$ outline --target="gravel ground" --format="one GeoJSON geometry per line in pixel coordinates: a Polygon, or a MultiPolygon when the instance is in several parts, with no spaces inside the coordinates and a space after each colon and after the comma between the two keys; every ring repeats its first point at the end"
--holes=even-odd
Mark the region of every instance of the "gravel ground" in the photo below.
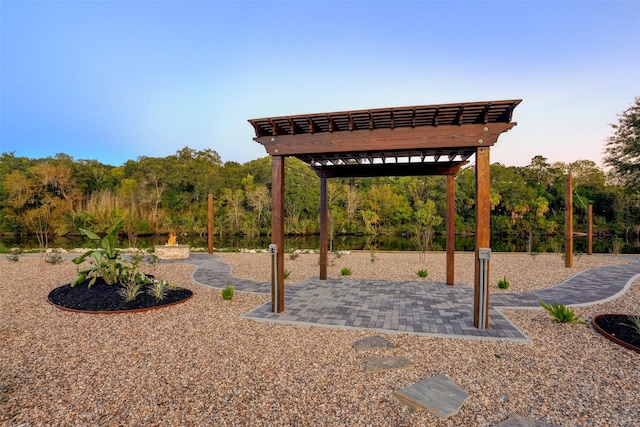
{"type": "MultiPolygon", "coordinates": [[[[90,315],[67,313],[46,303],[48,291],[73,279],[76,266],[67,260],[59,265],[43,265],[36,259],[23,258],[16,263],[0,258],[0,424],[10,426],[63,425],[190,425],[241,426],[252,425],[459,426],[492,425],[514,414],[566,426],[634,426],[640,418],[640,355],[608,341],[587,325],[555,325],[543,310],[506,310],[506,315],[534,341],[530,344],[494,341],[472,341],[393,334],[381,334],[396,345],[396,349],[356,352],[351,345],[371,332],[256,322],[238,317],[268,299],[264,296],[237,293],[232,302],[224,301],[218,291],[190,283],[191,265],[159,265],[149,272],[194,291],[194,298],[177,306],[138,314],[90,315]],[[415,414],[392,398],[393,391],[442,372],[472,396],[455,416],[445,421],[427,413],[415,414]],[[415,369],[371,374],[364,372],[363,356],[406,356],[414,361],[415,369]]],[[[506,274],[516,291],[550,286],[585,267],[623,261],[613,257],[580,257],[571,271],[564,269],[561,256],[493,254],[491,267],[494,280],[506,274]]],[[[337,276],[341,267],[351,267],[354,277],[415,278],[416,269],[428,268],[430,280],[444,280],[443,254],[431,254],[421,263],[418,254],[375,254],[374,262],[368,252],[331,257],[330,276],[337,276]]],[[[640,281],[636,281],[625,295],[613,301],[576,310],[585,320],[599,313],[640,313],[640,281]]],[[[263,254],[224,254],[238,276],[268,281],[268,257],[263,254]]],[[[317,254],[284,259],[293,283],[317,272],[317,254]]],[[[470,254],[457,255],[456,280],[466,282],[473,268],[470,254]]]]}

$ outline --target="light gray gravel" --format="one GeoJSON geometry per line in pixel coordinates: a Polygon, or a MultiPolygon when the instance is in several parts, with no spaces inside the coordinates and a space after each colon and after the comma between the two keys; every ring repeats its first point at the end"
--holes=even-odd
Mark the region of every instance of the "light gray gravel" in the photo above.
{"type": "MultiPolygon", "coordinates": [[[[76,266],[67,260],[60,265],[43,265],[36,259],[23,258],[17,264],[0,258],[0,424],[9,426],[64,425],[195,425],[236,426],[257,425],[456,426],[493,425],[515,414],[553,424],[572,426],[635,426],[640,418],[640,355],[608,341],[587,325],[555,325],[543,310],[505,310],[510,319],[533,340],[532,344],[489,341],[469,341],[394,334],[382,335],[396,345],[393,349],[356,351],[351,344],[374,333],[266,323],[238,318],[242,314],[269,299],[265,296],[237,294],[231,302],[223,300],[219,291],[190,283],[191,265],[158,265],[151,273],[193,290],[194,298],[175,307],[138,314],[87,315],[64,312],[46,303],[48,291],[73,279],[76,266]],[[472,396],[455,417],[445,421],[426,413],[414,414],[392,397],[394,391],[441,372],[472,396]],[[367,374],[363,357],[400,356],[413,360],[415,369],[367,374]]],[[[581,256],[572,272],[564,269],[561,256],[494,254],[491,267],[494,280],[507,274],[515,291],[549,286],[583,268],[580,263],[625,262],[619,258],[581,256]]],[[[372,263],[367,252],[347,254],[333,261],[329,276],[337,276],[341,267],[351,267],[354,277],[415,278],[415,269],[428,268],[430,280],[443,280],[444,254],[432,254],[421,264],[417,254],[376,254],[372,263]]],[[[603,312],[640,313],[640,285],[637,280],[624,296],[604,304],[576,309],[584,319],[603,312]]],[[[268,281],[268,258],[257,254],[225,254],[223,258],[231,263],[237,276],[268,281]]],[[[292,270],[291,283],[303,280],[303,275],[317,275],[317,255],[302,255],[295,260],[285,259],[286,268],[292,270]]],[[[472,267],[470,254],[457,255],[457,281],[466,281],[472,267]]]]}

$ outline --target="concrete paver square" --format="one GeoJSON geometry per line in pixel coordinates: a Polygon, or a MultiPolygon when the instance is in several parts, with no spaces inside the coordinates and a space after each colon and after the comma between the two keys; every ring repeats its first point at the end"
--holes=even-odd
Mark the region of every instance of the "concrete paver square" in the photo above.
{"type": "Polygon", "coordinates": [[[471,395],[452,382],[443,373],[439,375],[429,378],[407,387],[401,389],[394,392],[394,397],[404,404],[408,406],[416,412],[421,412],[425,410],[438,416],[445,419],[457,414],[462,405],[471,395]]]}
{"type": "Polygon", "coordinates": [[[363,357],[363,361],[365,362],[365,371],[371,373],[402,369],[410,369],[414,367],[414,362],[402,356],[395,356],[393,357],[363,357]]]}
{"type": "Polygon", "coordinates": [[[369,349],[377,348],[381,348],[390,349],[395,348],[394,344],[388,340],[378,335],[364,338],[353,343],[353,347],[358,351],[369,349]]]}

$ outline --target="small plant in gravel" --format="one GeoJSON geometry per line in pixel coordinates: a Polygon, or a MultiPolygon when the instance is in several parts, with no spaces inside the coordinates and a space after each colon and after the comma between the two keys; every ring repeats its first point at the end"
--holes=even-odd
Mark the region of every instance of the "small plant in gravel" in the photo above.
{"type": "Polygon", "coordinates": [[[53,251],[48,253],[47,253],[45,258],[45,262],[52,265],[58,264],[64,261],[61,255],[57,251],[53,251]]]}
{"type": "Polygon", "coordinates": [[[295,252],[289,255],[289,259],[292,260],[292,261],[297,259],[298,258],[300,254],[295,252]]]}
{"type": "Polygon", "coordinates": [[[285,269],[283,273],[284,279],[288,279],[291,273],[291,270],[289,270],[285,269]]]}
{"type": "Polygon", "coordinates": [[[554,322],[563,323],[574,323],[585,324],[585,322],[583,321],[576,315],[574,310],[569,308],[562,304],[555,303],[555,302],[549,305],[540,300],[540,305],[547,311],[552,315],[554,322]]]}
{"type": "Polygon", "coordinates": [[[371,252],[370,255],[370,262],[373,263],[377,260],[377,258],[374,252],[371,252]]]}
{"type": "Polygon", "coordinates": [[[7,255],[7,259],[13,262],[18,262],[22,255],[22,250],[19,248],[15,248],[11,250],[11,252],[7,255]]]}
{"type": "Polygon", "coordinates": [[[416,275],[421,278],[426,278],[428,276],[428,272],[427,269],[421,269],[417,271],[416,270],[416,275]]]}
{"type": "Polygon", "coordinates": [[[351,268],[345,267],[341,269],[340,273],[344,276],[348,276],[352,274],[351,268]]]}
{"type": "Polygon", "coordinates": [[[232,300],[235,290],[235,286],[230,286],[228,281],[225,287],[222,291],[222,298],[225,300],[232,300]]]}
{"type": "Polygon", "coordinates": [[[497,286],[501,289],[508,289],[510,286],[510,282],[509,280],[506,276],[504,277],[498,281],[497,286]]]}

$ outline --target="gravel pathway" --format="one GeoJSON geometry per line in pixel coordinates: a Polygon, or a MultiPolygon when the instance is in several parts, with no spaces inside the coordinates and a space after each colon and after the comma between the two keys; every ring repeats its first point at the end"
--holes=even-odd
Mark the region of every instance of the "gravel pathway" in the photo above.
{"type": "MultiPolygon", "coordinates": [[[[73,279],[76,267],[69,260],[57,265],[42,265],[39,260],[24,258],[15,263],[0,258],[0,423],[7,426],[66,425],[189,425],[200,426],[293,425],[490,426],[505,420],[512,414],[565,426],[635,426],[640,418],[640,355],[609,342],[587,325],[554,325],[544,310],[504,310],[508,317],[533,340],[530,344],[499,341],[474,341],[382,333],[396,348],[356,352],[351,344],[372,334],[366,331],[329,329],[242,320],[241,315],[267,301],[267,296],[238,292],[232,302],[222,300],[219,290],[193,284],[190,279],[194,266],[162,263],[148,272],[194,291],[194,298],[175,307],[138,314],[86,315],[63,312],[45,302],[48,291],[73,279]],[[471,395],[455,417],[445,421],[426,413],[414,414],[392,397],[394,391],[441,373],[471,395]],[[367,374],[361,354],[368,357],[385,356],[407,357],[414,362],[414,369],[367,374]]],[[[493,254],[491,268],[494,279],[507,275],[515,292],[549,288],[585,268],[628,261],[612,257],[581,257],[572,271],[565,271],[560,256],[493,254]]],[[[430,254],[424,262],[416,255],[353,253],[333,259],[329,277],[338,277],[340,267],[350,266],[356,278],[414,280],[416,269],[427,267],[430,280],[443,281],[442,254],[430,254]]],[[[640,285],[637,279],[622,296],[602,304],[576,308],[582,318],[613,312],[640,314],[640,285]]],[[[232,266],[234,275],[249,280],[268,281],[268,258],[258,254],[225,254],[221,257],[232,266]]],[[[293,285],[317,274],[317,255],[304,255],[285,261],[293,285]]],[[[456,280],[467,284],[472,257],[462,253],[456,259],[456,280]]]]}

